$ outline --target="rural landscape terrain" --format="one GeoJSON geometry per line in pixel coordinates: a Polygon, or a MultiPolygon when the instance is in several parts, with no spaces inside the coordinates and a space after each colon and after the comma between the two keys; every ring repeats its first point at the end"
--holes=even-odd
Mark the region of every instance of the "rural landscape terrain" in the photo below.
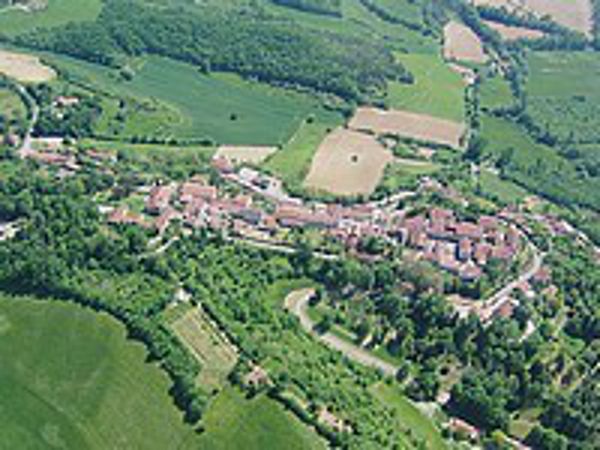
{"type": "Polygon", "coordinates": [[[370,449],[419,450],[600,450],[600,0],[0,0],[0,450],[31,449],[257,450],[370,449]]]}

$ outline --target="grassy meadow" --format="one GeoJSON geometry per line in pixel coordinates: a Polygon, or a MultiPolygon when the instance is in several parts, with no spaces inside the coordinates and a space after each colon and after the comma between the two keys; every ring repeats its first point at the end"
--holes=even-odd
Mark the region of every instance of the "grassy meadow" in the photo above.
{"type": "Polygon", "coordinates": [[[194,441],[183,447],[187,450],[228,450],[242,448],[246,450],[280,449],[291,450],[317,450],[326,448],[325,442],[317,436],[315,432],[304,425],[277,403],[262,395],[247,400],[242,393],[234,388],[226,388],[218,396],[205,416],[204,421],[205,431],[200,435],[199,444],[194,441]]]}
{"type": "Polygon", "coordinates": [[[168,394],[170,382],[165,374],[157,367],[145,362],[146,352],[142,345],[126,340],[125,328],[111,318],[69,303],[30,300],[25,298],[8,298],[3,295],[0,300],[0,396],[2,403],[0,410],[0,449],[26,448],[31,449],[70,448],[81,450],[115,448],[176,449],[184,442],[193,442],[197,440],[192,428],[186,426],[168,394]]]}
{"type": "Polygon", "coordinates": [[[465,86],[461,76],[450,69],[442,59],[436,54],[397,54],[398,60],[413,74],[415,82],[411,85],[395,82],[389,83],[388,100],[390,107],[429,115],[440,118],[462,122],[465,114],[464,93],[465,86]]]}
{"type": "Polygon", "coordinates": [[[11,36],[27,32],[39,27],[56,27],[70,22],[89,21],[94,20],[100,12],[102,5],[102,0],[48,0],[48,7],[44,10],[32,13],[25,12],[16,8],[10,8],[0,9],[0,34],[11,36]]]}
{"type": "Polygon", "coordinates": [[[514,101],[509,83],[499,76],[496,76],[491,78],[485,78],[480,85],[480,104],[483,109],[492,110],[499,108],[510,106],[514,101]]]}
{"type": "Polygon", "coordinates": [[[4,88],[0,88],[0,113],[5,119],[9,120],[14,119],[25,118],[27,113],[26,108],[21,99],[16,93],[9,89],[4,88]]]}

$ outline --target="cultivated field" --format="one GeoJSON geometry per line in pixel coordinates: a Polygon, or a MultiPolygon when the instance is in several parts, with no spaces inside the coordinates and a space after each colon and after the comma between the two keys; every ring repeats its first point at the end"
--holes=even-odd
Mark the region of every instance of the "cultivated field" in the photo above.
{"type": "Polygon", "coordinates": [[[222,333],[216,328],[198,307],[189,311],[171,325],[177,336],[199,361],[202,367],[199,377],[199,384],[204,386],[219,387],[225,383],[227,376],[234,367],[238,357],[235,348],[230,344],[222,333]]]}
{"type": "Polygon", "coordinates": [[[509,26],[496,22],[488,21],[484,21],[485,24],[499,33],[504,39],[509,41],[521,39],[538,39],[543,37],[545,33],[541,31],[520,27],[513,26],[509,26]]]}
{"type": "Polygon", "coordinates": [[[352,130],[338,128],[328,135],[321,144],[312,162],[311,168],[305,182],[305,186],[312,189],[326,191],[338,195],[369,195],[374,191],[384,172],[385,167],[393,158],[392,153],[386,149],[371,135],[352,130]]]}
{"type": "Polygon", "coordinates": [[[465,84],[461,75],[457,73],[436,54],[396,54],[397,59],[414,75],[414,83],[409,85],[403,83],[393,82],[389,83],[388,94],[388,103],[391,108],[426,114],[445,119],[454,120],[459,122],[464,119],[464,92],[465,84]]]}
{"type": "Polygon", "coordinates": [[[1,449],[69,449],[88,450],[121,449],[176,450],[185,442],[197,446],[197,436],[192,428],[185,426],[168,393],[171,384],[166,375],[156,366],[145,362],[147,353],[142,345],[127,340],[125,329],[113,319],[72,304],[53,301],[39,301],[23,298],[0,297],[0,445],[1,449]]]}
{"type": "Polygon", "coordinates": [[[220,157],[225,158],[233,164],[239,164],[246,163],[258,165],[274,154],[278,150],[277,147],[263,146],[220,146],[216,152],[215,157],[220,157]]]}
{"type": "Polygon", "coordinates": [[[226,388],[218,396],[206,414],[203,420],[205,431],[199,438],[200,443],[194,442],[182,447],[187,450],[231,450],[235,449],[254,450],[276,449],[295,450],[324,450],[326,446],[316,433],[304,425],[289,412],[284,410],[279,404],[265,396],[258,396],[249,400],[245,398],[243,394],[234,388],[226,388]]]}
{"type": "Polygon", "coordinates": [[[41,62],[38,57],[29,55],[0,50],[0,73],[24,83],[36,83],[51,81],[56,75],[55,71],[41,62]]]}
{"type": "Polygon", "coordinates": [[[448,60],[454,60],[478,63],[485,63],[488,58],[484,51],[482,43],[478,36],[468,27],[456,21],[450,21],[444,28],[444,57],[448,60]]]}
{"type": "Polygon", "coordinates": [[[592,17],[593,12],[592,5],[590,0],[472,0],[475,5],[488,5],[496,7],[505,7],[512,11],[517,12],[526,13],[530,12],[535,14],[540,17],[548,15],[555,21],[564,26],[586,34],[591,34],[593,24],[592,17]]]}
{"type": "Polygon", "coordinates": [[[88,21],[94,20],[100,12],[102,5],[102,0],[49,0],[47,8],[43,10],[34,12],[27,12],[17,8],[7,8],[0,11],[0,29],[2,33],[11,36],[21,34],[32,30],[38,27],[53,27],[63,25],[70,22],[88,21]]]}
{"type": "Polygon", "coordinates": [[[457,148],[461,146],[461,138],[465,131],[465,126],[460,123],[419,114],[395,110],[386,111],[374,108],[363,107],[358,109],[355,115],[348,124],[351,129],[372,131],[377,134],[389,134],[446,145],[457,148]]]}

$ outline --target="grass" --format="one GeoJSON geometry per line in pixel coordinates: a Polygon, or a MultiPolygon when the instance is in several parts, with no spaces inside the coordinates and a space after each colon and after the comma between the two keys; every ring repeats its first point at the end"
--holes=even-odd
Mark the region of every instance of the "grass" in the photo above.
{"type": "Polygon", "coordinates": [[[415,164],[409,164],[407,160],[390,163],[386,168],[382,179],[378,188],[393,193],[399,190],[413,188],[419,177],[432,174],[436,172],[440,169],[440,165],[415,160],[415,164]]]}
{"type": "Polygon", "coordinates": [[[480,186],[482,193],[488,195],[497,199],[501,202],[507,204],[514,204],[518,203],[528,196],[529,192],[511,181],[503,179],[494,173],[486,170],[482,170],[479,179],[480,186]]]}
{"type": "Polygon", "coordinates": [[[283,180],[289,185],[300,186],[308,173],[313,157],[320,144],[328,133],[337,125],[341,123],[341,119],[336,123],[335,121],[327,122],[316,121],[312,123],[304,122],[290,140],[286,143],[280,151],[276,153],[265,162],[265,168],[283,180]]]}
{"type": "Polygon", "coordinates": [[[16,93],[9,89],[4,88],[0,88],[0,114],[10,121],[10,120],[15,119],[25,118],[27,113],[26,108],[21,99],[16,93]]]}
{"type": "Polygon", "coordinates": [[[239,391],[233,388],[229,388],[222,391],[212,405],[205,417],[204,422],[206,431],[201,435],[199,445],[189,445],[184,448],[200,450],[226,450],[243,448],[245,450],[279,449],[292,450],[326,449],[325,444],[318,436],[275,402],[264,396],[258,396],[248,401],[239,391]]]}
{"type": "Polygon", "coordinates": [[[465,113],[464,90],[465,86],[461,76],[450,69],[442,59],[437,54],[397,54],[398,60],[413,74],[415,81],[412,85],[395,82],[389,83],[388,100],[390,107],[425,114],[444,119],[463,122],[465,113]]]}
{"type": "Polygon", "coordinates": [[[2,401],[0,412],[0,448],[17,448],[38,449],[57,448],[96,449],[117,448],[176,449],[184,441],[191,443],[198,441],[192,429],[184,425],[168,394],[170,383],[165,374],[155,366],[145,362],[146,352],[142,345],[126,340],[125,328],[111,318],[71,304],[27,299],[0,297],[0,394],[2,401]]]}
{"type": "Polygon", "coordinates": [[[171,328],[181,341],[199,361],[202,367],[197,381],[200,386],[221,387],[225,384],[227,377],[237,362],[237,355],[236,351],[215,328],[208,318],[198,307],[186,313],[172,324],[171,328]]]}
{"type": "Polygon", "coordinates": [[[514,101],[511,89],[509,83],[498,75],[492,78],[487,78],[480,84],[480,99],[481,107],[491,110],[510,106],[514,101]]]}
{"type": "Polygon", "coordinates": [[[10,8],[0,9],[0,27],[1,33],[9,36],[13,36],[31,31],[35,28],[55,27],[72,22],[91,21],[95,19],[101,11],[102,5],[102,0],[48,0],[48,6],[45,10],[32,13],[28,13],[18,9],[10,8]]]}
{"type": "Polygon", "coordinates": [[[372,392],[378,400],[394,410],[398,420],[399,427],[411,430],[412,434],[418,438],[426,442],[428,450],[446,450],[447,446],[444,441],[439,431],[431,421],[425,416],[408,400],[403,396],[397,388],[381,383],[370,388],[372,392]]]}

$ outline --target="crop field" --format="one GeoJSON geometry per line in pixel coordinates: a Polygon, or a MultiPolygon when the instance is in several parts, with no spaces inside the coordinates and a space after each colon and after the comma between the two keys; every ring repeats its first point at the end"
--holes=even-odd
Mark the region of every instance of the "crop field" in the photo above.
{"type": "Polygon", "coordinates": [[[114,124],[118,111],[116,101],[108,107],[108,117],[103,118],[99,133],[119,137],[150,135],[155,132],[162,136],[175,135],[179,138],[200,139],[210,138],[218,144],[228,145],[277,146],[285,144],[308,116],[325,122],[342,120],[337,113],[325,111],[317,98],[261,83],[246,81],[235,75],[219,73],[208,76],[200,73],[194,66],[166,59],[155,57],[139,62],[136,75],[131,82],[123,81],[115,72],[103,67],[66,57],[43,54],[45,58],[68,72],[70,76],[100,91],[127,98],[135,99],[136,111],[130,111],[132,117],[124,128],[119,129],[119,124],[114,124]],[[116,136],[113,128],[118,129],[116,136]]]}
{"type": "Polygon", "coordinates": [[[528,59],[530,74],[527,86],[528,94],[528,111],[532,118],[542,129],[546,129],[559,139],[583,143],[600,142],[600,60],[595,53],[581,52],[541,52],[530,54],[528,59]]]}
{"type": "Polygon", "coordinates": [[[24,83],[36,83],[51,81],[56,75],[53,69],[43,64],[38,57],[8,51],[0,50],[0,73],[24,83]]]}
{"type": "Polygon", "coordinates": [[[0,297],[0,396],[2,403],[0,410],[0,449],[26,449],[71,448],[80,450],[113,448],[176,449],[184,442],[198,442],[193,429],[186,426],[167,393],[171,383],[158,367],[145,362],[146,352],[142,345],[127,341],[124,328],[107,316],[67,303],[0,297]]]}
{"type": "Polygon", "coordinates": [[[505,25],[501,23],[489,21],[482,21],[489,27],[496,31],[501,35],[503,39],[510,41],[521,39],[538,39],[544,37],[545,33],[539,30],[530,29],[522,27],[512,26],[505,25]]]}
{"type": "Polygon", "coordinates": [[[319,191],[324,191],[338,195],[369,195],[374,191],[381,178],[388,163],[392,161],[393,157],[391,152],[383,147],[373,136],[356,131],[338,128],[326,137],[320,146],[312,162],[311,168],[305,182],[306,187],[319,191]]]}
{"type": "Polygon", "coordinates": [[[465,107],[464,96],[465,84],[461,75],[452,70],[437,54],[397,54],[398,60],[413,74],[415,82],[411,85],[395,82],[389,83],[388,102],[391,108],[404,110],[459,122],[464,121],[465,107]]]}
{"type": "Polygon", "coordinates": [[[242,393],[233,388],[227,388],[220,393],[206,414],[204,420],[205,431],[200,435],[199,444],[187,445],[183,448],[190,450],[227,450],[243,448],[245,450],[261,450],[269,448],[291,450],[321,450],[326,448],[324,442],[311,430],[305,426],[289,412],[285,411],[280,405],[264,396],[258,396],[250,400],[246,399],[242,393]]]}
{"type": "Polygon", "coordinates": [[[315,153],[321,143],[332,129],[342,124],[341,118],[337,120],[329,122],[321,122],[303,123],[297,131],[287,143],[264,163],[264,167],[271,172],[282,179],[288,185],[301,186],[309,171],[315,153]]]}
{"type": "Polygon", "coordinates": [[[492,78],[484,78],[480,84],[479,90],[480,92],[480,103],[482,108],[488,110],[493,110],[499,108],[511,106],[514,100],[511,88],[508,82],[498,75],[492,78]]]}
{"type": "Polygon", "coordinates": [[[478,36],[468,27],[458,22],[450,21],[444,28],[444,58],[448,60],[453,60],[477,63],[485,63],[487,60],[487,56],[484,51],[482,43],[478,36]]]}
{"type": "Polygon", "coordinates": [[[198,307],[189,311],[170,325],[177,336],[199,361],[202,367],[199,377],[199,384],[203,386],[220,387],[225,383],[228,375],[235,365],[237,360],[237,353],[235,349],[219,331],[213,325],[198,307]]]}
{"type": "Polygon", "coordinates": [[[400,427],[410,429],[413,434],[420,439],[426,442],[426,448],[430,450],[446,450],[448,447],[444,441],[440,432],[429,419],[425,416],[399,392],[397,388],[383,384],[379,384],[372,387],[371,389],[374,394],[380,401],[393,409],[398,419],[398,423],[400,427]]]}
{"type": "Polygon", "coordinates": [[[215,157],[222,157],[234,164],[238,164],[247,163],[257,165],[261,163],[278,151],[278,147],[260,146],[220,146],[216,152],[215,157]]]}
{"type": "Polygon", "coordinates": [[[587,34],[591,33],[592,27],[592,5],[590,0],[473,0],[473,3],[480,5],[488,5],[496,7],[505,7],[511,11],[523,14],[532,13],[540,17],[549,16],[556,22],[568,28],[587,34]]]}
{"type": "Polygon", "coordinates": [[[48,0],[48,7],[44,10],[30,13],[17,8],[10,8],[0,9],[0,29],[2,33],[7,35],[12,36],[27,32],[39,27],[53,27],[63,25],[70,22],[86,21],[95,19],[101,10],[102,4],[102,0],[48,0]]]}
{"type": "Polygon", "coordinates": [[[457,148],[461,146],[461,139],[465,131],[464,124],[434,117],[397,110],[386,111],[374,108],[359,108],[349,124],[350,129],[365,130],[380,134],[390,134],[427,142],[432,142],[457,148]]]}

